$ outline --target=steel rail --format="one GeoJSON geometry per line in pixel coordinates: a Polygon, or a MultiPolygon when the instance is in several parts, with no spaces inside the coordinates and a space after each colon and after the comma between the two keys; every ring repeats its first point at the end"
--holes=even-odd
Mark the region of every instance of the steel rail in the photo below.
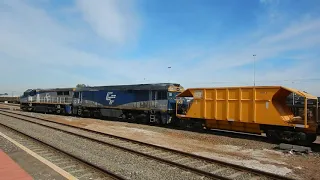
{"type": "Polygon", "coordinates": [[[114,179],[122,180],[126,180],[125,178],[119,175],[115,174],[112,172],[104,168],[98,166],[94,164],[84,160],[68,152],[61,149],[59,149],[41,140],[35,138],[20,131],[2,123],[0,123],[0,126],[2,126],[6,128],[10,129],[10,130],[27,137],[35,141],[45,145],[49,147],[70,157],[86,165],[104,173],[108,176],[114,179]]]}
{"type": "MultiPolygon", "coordinates": [[[[180,154],[215,164],[218,164],[223,166],[230,167],[239,171],[243,171],[260,176],[264,176],[272,179],[287,180],[294,180],[291,178],[287,177],[267,172],[238,165],[218,160],[197,155],[177,150],[148,143],[131,139],[110,134],[102,132],[99,132],[92,130],[76,126],[42,118],[30,116],[29,115],[12,112],[5,111],[0,109],[0,111],[17,115],[21,116],[35,119],[51,123],[82,130],[83,131],[113,138],[118,139],[151,147],[175,153],[180,154]]],[[[177,163],[160,158],[147,154],[143,153],[127,148],[110,143],[99,140],[82,135],[64,130],[54,127],[40,123],[28,120],[14,116],[2,113],[0,114],[19,119],[44,126],[54,129],[67,132],[67,133],[82,137],[118,148],[142,155],[160,161],[177,166],[181,168],[189,170],[194,172],[200,174],[210,177],[221,179],[231,179],[229,178],[213,174],[209,172],[204,171],[177,163]]]]}

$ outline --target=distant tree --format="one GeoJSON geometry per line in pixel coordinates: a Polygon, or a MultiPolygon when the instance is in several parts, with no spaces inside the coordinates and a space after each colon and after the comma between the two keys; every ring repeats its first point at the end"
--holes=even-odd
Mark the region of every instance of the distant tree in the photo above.
{"type": "Polygon", "coordinates": [[[3,93],[5,94],[0,94],[0,96],[7,95],[9,94],[7,93],[3,93]]]}
{"type": "Polygon", "coordinates": [[[83,87],[87,87],[87,85],[83,84],[77,84],[76,88],[77,87],[78,88],[83,87]]]}

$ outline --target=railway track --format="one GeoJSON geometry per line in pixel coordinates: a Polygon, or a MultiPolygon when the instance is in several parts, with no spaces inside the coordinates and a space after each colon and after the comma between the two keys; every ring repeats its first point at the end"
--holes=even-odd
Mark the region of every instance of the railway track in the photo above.
{"type": "Polygon", "coordinates": [[[60,149],[54,147],[49,144],[34,138],[6,125],[0,124],[0,130],[1,136],[7,138],[5,139],[10,139],[11,142],[14,141],[14,143],[27,152],[51,167],[68,179],[118,179],[123,180],[124,178],[109,171],[105,169],[99,167],[87,161],[85,161],[67,152],[60,149]],[[10,133],[10,137],[6,136],[10,133]]]}
{"type": "Polygon", "coordinates": [[[94,131],[57,122],[41,118],[33,117],[28,115],[1,110],[0,109],[0,114],[9,117],[18,119],[43,126],[75,135],[109,146],[133,153],[142,156],[164,163],[168,164],[175,167],[213,179],[276,179],[289,180],[290,178],[262,171],[241,166],[225,162],[204,157],[184,152],[163,147],[138,141],[116,136],[109,134],[94,131]]]}
{"type": "Polygon", "coordinates": [[[11,106],[20,106],[20,104],[10,103],[6,103],[0,102],[0,104],[11,106]]]}

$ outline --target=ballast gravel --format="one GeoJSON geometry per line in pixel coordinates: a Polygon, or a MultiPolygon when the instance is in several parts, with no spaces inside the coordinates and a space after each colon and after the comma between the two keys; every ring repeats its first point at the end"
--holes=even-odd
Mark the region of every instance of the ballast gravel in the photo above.
{"type": "Polygon", "coordinates": [[[6,153],[11,153],[9,154],[14,153],[22,150],[16,146],[12,143],[4,138],[5,137],[0,136],[0,148],[2,151],[6,153]]]}
{"type": "Polygon", "coordinates": [[[114,148],[103,145],[72,135],[34,124],[29,123],[24,121],[4,116],[0,116],[0,123],[7,125],[24,133],[37,139],[45,142],[59,149],[62,149],[74,155],[101,167],[103,167],[115,173],[130,179],[180,179],[208,179],[196,174],[190,173],[178,168],[172,168],[171,166],[143,157],[139,156],[114,148]]]}
{"type": "MultiPolygon", "coordinates": [[[[320,173],[317,172],[320,165],[320,148],[313,149],[314,152],[310,154],[301,154],[284,152],[278,149],[278,145],[268,142],[265,137],[216,131],[205,132],[201,133],[174,129],[166,127],[162,127],[108,120],[102,120],[90,118],[83,118],[68,116],[28,112],[22,112],[12,111],[14,112],[64,123],[92,130],[124,137],[132,139],[191,153],[240,165],[294,178],[295,179],[320,179],[320,173]]],[[[318,144],[320,144],[320,135],[318,138],[318,144]]],[[[242,179],[248,179],[245,174],[242,179]]]]}
{"type": "MultiPolygon", "coordinates": [[[[4,137],[0,136],[0,149],[4,152],[9,155],[9,157],[13,160],[23,169],[35,179],[50,179],[61,180],[65,180],[65,178],[55,171],[49,167],[33,157],[6,139],[4,137]]],[[[6,135],[8,131],[6,131],[0,127],[0,132],[1,132],[6,135]]]]}

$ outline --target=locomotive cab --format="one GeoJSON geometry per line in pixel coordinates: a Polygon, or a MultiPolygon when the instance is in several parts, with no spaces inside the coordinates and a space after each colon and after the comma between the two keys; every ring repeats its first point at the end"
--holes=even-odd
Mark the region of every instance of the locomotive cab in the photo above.
{"type": "Polygon", "coordinates": [[[29,110],[30,112],[31,108],[31,105],[29,104],[30,100],[30,97],[34,96],[36,93],[37,92],[33,89],[29,89],[25,91],[20,97],[20,108],[23,110],[29,110]]]}
{"type": "Polygon", "coordinates": [[[168,96],[168,111],[171,112],[175,113],[176,105],[176,96],[181,92],[169,92],[171,91],[167,92],[168,96]]]}

